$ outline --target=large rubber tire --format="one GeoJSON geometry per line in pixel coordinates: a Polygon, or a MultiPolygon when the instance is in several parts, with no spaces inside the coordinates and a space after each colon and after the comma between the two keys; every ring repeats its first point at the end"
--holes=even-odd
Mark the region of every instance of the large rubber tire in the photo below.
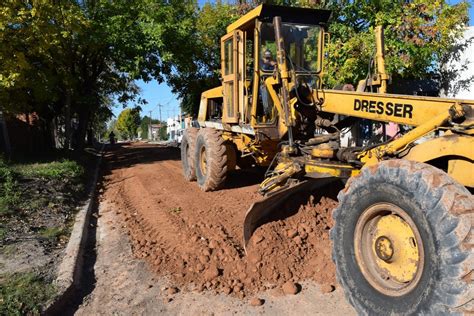
{"type": "Polygon", "coordinates": [[[345,292],[346,297],[360,314],[373,315],[405,315],[410,314],[439,315],[463,313],[471,309],[470,305],[473,299],[472,272],[474,261],[472,248],[473,244],[471,232],[473,222],[474,202],[473,196],[462,186],[442,171],[427,164],[409,161],[395,160],[382,162],[375,166],[363,168],[361,174],[349,180],[345,188],[338,195],[339,205],[333,214],[335,224],[331,232],[333,247],[333,259],[336,265],[336,275],[345,292]],[[418,280],[410,291],[400,296],[386,296],[369,284],[357,263],[354,236],[357,223],[362,213],[377,203],[390,203],[403,209],[411,218],[419,232],[424,250],[424,264],[418,280]]]}
{"type": "Polygon", "coordinates": [[[236,147],[232,142],[228,141],[225,144],[226,148],[227,162],[227,170],[228,172],[233,171],[236,169],[237,161],[237,151],[236,147]]]}
{"type": "Polygon", "coordinates": [[[199,131],[196,142],[195,153],[195,161],[197,182],[202,191],[212,191],[220,189],[223,186],[227,176],[228,167],[227,156],[227,147],[220,131],[210,128],[204,128],[199,131]],[[206,161],[204,166],[201,162],[204,156],[206,161]]]}
{"type": "Polygon", "coordinates": [[[195,149],[195,145],[198,132],[197,128],[190,127],[185,130],[183,136],[181,143],[181,158],[184,176],[187,181],[196,181],[195,161],[194,157],[195,149]]]}

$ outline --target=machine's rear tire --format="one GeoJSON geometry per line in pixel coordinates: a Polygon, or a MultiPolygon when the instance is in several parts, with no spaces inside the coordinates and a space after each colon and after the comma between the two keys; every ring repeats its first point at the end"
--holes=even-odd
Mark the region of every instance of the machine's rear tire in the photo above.
{"type": "Polygon", "coordinates": [[[389,315],[426,314],[430,315],[453,314],[471,311],[473,298],[472,271],[474,260],[472,249],[473,244],[471,232],[473,222],[474,198],[466,189],[442,171],[427,164],[401,160],[384,161],[375,166],[363,168],[360,175],[349,180],[345,189],[338,194],[339,205],[332,215],[335,221],[331,234],[337,279],[342,286],[348,299],[360,314],[377,315],[389,315]],[[412,267],[403,259],[406,254],[413,263],[412,267]],[[385,230],[388,234],[376,237],[385,230]]]}
{"type": "Polygon", "coordinates": [[[195,151],[195,161],[197,182],[202,191],[213,191],[221,188],[226,180],[228,168],[227,147],[220,131],[210,128],[200,129],[197,137],[195,151]]]}
{"type": "Polygon", "coordinates": [[[181,143],[181,158],[183,170],[184,178],[188,181],[196,181],[196,174],[194,161],[195,161],[194,157],[195,149],[195,144],[198,132],[197,128],[190,127],[185,130],[183,136],[181,143]]]}
{"type": "Polygon", "coordinates": [[[236,146],[231,142],[229,141],[225,143],[226,148],[227,162],[227,170],[228,172],[233,171],[236,169],[237,161],[237,151],[236,146]]]}

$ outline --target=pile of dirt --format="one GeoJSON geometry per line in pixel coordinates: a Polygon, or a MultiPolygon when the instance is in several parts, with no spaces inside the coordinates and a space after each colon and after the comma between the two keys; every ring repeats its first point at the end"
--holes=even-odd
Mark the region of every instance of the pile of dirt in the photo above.
{"type": "Polygon", "coordinates": [[[316,203],[313,196],[306,205],[301,206],[295,215],[283,220],[272,222],[260,227],[252,236],[250,249],[246,261],[246,270],[251,272],[256,281],[252,286],[260,290],[265,283],[282,284],[288,281],[297,281],[307,279],[312,279],[323,286],[323,290],[329,291],[335,287],[335,268],[331,258],[331,245],[329,237],[329,231],[333,224],[331,214],[333,209],[337,206],[337,202],[330,198],[324,196],[316,203]]]}
{"type": "MultiPolygon", "coordinates": [[[[168,214],[180,228],[175,230],[164,222],[162,227],[151,226],[131,203],[125,203],[120,209],[128,209],[124,213],[124,218],[131,236],[135,255],[148,261],[159,275],[170,276],[177,287],[190,286],[199,291],[213,290],[219,293],[232,294],[242,298],[263,290],[276,289],[275,294],[281,293],[296,294],[299,290],[297,282],[307,279],[311,279],[322,285],[322,291],[331,292],[335,286],[335,269],[331,259],[331,247],[329,237],[329,231],[332,226],[331,212],[337,204],[336,200],[326,197],[315,198],[311,196],[310,200],[299,208],[295,215],[284,219],[268,223],[258,228],[251,239],[247,255],[245,255],[240,243],[241,238],[232,235],[225,226],[218,223],[206,223],[206,218],[191,224],[180,218],[178,208],[168,214]]],[[[224,210],[214,209],[215,217],[224,210]]]]}

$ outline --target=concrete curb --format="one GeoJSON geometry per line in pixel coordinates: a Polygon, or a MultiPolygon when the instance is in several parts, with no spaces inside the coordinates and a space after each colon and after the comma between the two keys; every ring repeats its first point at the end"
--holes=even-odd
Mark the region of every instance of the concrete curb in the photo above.
{"type": "Polygon", "coordinates": [[[60,314],[60,310],[64,307],[76,288],[79,287],[82,273],[82,267],[84,259],[84,251],[86,244],[88,235],[90,218],[93,208],[100,168],[104,152],[105,144],[102,144],[96,164],[92,183],[86,203],[76,215],[75,222],[67,245],[64,254],[64,256],[59,266],[57,276],[53,283],[57,287],[58,293],[53,300],[48,303],[43,313],[45,315],[51,315],[60,314]]]}

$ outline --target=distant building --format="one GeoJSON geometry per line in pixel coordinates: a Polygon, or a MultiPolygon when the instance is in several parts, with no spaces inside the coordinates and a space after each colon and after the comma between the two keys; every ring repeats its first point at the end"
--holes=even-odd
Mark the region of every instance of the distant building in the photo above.
{"type": "Polygon", "coordinates": [[[189,116],[179,115],[174,117],[170,118],[167,119],[167,128],[168,140],[180,143],[182,139],[184,132],[185,129],[194,125],[191,117],[189,116]]]}
{"type": "Polygon", "coordinates": [[[162,128],[162,124],[149,124],[149,131],[148,129],[149,140],[156,141],[160,139],[160,129],[162,128]]]}

